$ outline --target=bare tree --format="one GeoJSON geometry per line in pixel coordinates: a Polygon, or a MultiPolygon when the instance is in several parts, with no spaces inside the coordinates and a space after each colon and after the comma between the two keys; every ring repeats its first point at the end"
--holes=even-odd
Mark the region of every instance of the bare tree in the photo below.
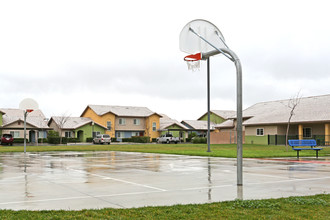
{"type": "Polygon", "coordinates": [[[291,120],[294,114],[295,114],[294,112],[299,103],[301,99],[300,90],[296,95],[289,99],[287,106],[290,110],[290,114],[288,120],[286,134],[286,141],[285,143],[286,147],[287,152],[288,150],[288,145],[287,147],[288,140],[288,136],[290,125],[291,120]]]}
{"type": "Polygon", "coordinates": [[[61,116],[57,117],[57,121],[56,122],[59,128],[60,144],[62,144],[62,132],[65,124],[68,120],[70,116],[71,115],[66,114],[68,113],[63,113],[61,116]]]}

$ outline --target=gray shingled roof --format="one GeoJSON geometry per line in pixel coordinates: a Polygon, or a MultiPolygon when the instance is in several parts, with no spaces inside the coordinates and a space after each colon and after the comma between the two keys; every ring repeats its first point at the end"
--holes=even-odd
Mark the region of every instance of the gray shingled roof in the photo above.
{"type": "Polygon", "coordinates": [[[233,128],[234,126],[234,121],[233,119],[229,119],[220,124],[218,124],[214,127],[219,128],[233,128]]]}
{"type": "MultiPolygon", "coordinates": [[[[65,122],[63,126],[63,129],[76,129],[85,125],[92,122],[92,119],[88,118],[80,117],[68,117],[65,122]]],[[[55,123],[58,124],[60,123],[63,117],[59,116],[54,116],[50,119],[53,120],[54,120],[55,123]]],[[[98,124],[100,126],[105,127],[103,126],[98,124]]],[[[98,123],[94,123],[96,124],[98,123]]]]}
{"type": "Polygon", "coordinates": [[[164,114],[159,114],[163,117],[161,118],[160,119],[160,126],[159,130],[166,130],[169,126],[176,125],[182,128],[183,129],[188,129],[187,127],[176,120],[174,119],[169,118],[168,116],[164,114]]]}
{"type": "Polygon", "coordinates": [[[236,115],[236,111],[230,110],[213,110],[210,112],[212,112],[218,115],[219,116],[220,116],[225,119],[231,118],[232,117],[236,115]]]}
{"type": "MultiPolygon", "coordinates": [[[[24,121],[24,111],[19,109],[0,109],[0,111],[4,112],[5,113],[3,116],[3,127],[4,127],[15,122],[20,120],[23,121],[24,121]]],[[[45,117],[41,110],[36,110],[28,114],[26,121],[26,122],[31,125],[38,128],[48,129],[49,128],[46,121],[45,122],[45,117]]]]}
{"type": "MultiPolygon", "coordinates": [[[[208,126],[208,122],[207,121],[197,120],[183,120],[182,123],[186,123],[187,124],[194,129],[199,130],[206,130],[208,129],[207,124],[208,126]]],[[[210,122],[210,128],[213,129],[216,124],[212,122],[210,122]]]]}
{"type": "MultiPolygon", "coordinates": [[[[230,110],[210,110],[210,112],[215,114],[223,118],[224,119],[226,119],[234,117],[236,115],[236,111],[230,110]]],[[[208,114],[207,113],[203,114],[200,118],[197,119],[199,120],[206,115],[208,114]]]]}
{"type": "Polygon", "coordinates": [[[95,113],[99,115],[103,115],[109,112],[110,112],[118,116],[135,117],[147,117],[153,114],[155,114],[155,112],[153,112],[149,109],[145,107],[122,106],[118,106],[98,105],[88,105],[95,113]]]}
{"type": "MultiPolygon", "coordinates": [[[[290,113],[290,108],[288,107],[289,99],[285,100],[265,102],[258,103],[246,109],[243,113],[243,118],[252,117],[244,121],[243,125],[268,124],[274,124],[287,123],[290,113]]],[[[299,103],[296,108],[294,112],[295,113],[291,119],[291,123],[316,122],[330,121],[330,95],[325,95],[321,96],[317,96],[301,98],[299,103]]]]}

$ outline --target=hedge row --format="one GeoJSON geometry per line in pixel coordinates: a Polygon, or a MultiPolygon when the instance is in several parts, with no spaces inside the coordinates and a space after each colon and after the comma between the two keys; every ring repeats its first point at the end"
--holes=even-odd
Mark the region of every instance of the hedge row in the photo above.
{"type": "Polygon", "coordinates": [[[194,137],[192,141],[192,143],[197,144],[203,144],[207,143],[207,138],[203,137],[194,137]]]}
{"type": "MultiPolygon", "coordinates": [[[[14,138],[13,141],[13,143],[24,143],[24,138],[14,138]]],[[[26,143],[28,143],[28,139],[26,139],[26,143]]]]}
{"type": "Polygon", "coordinates": [[[144,136],[134,136],[130,138],[123,138],[122,140],[123,142],[127,142],[142,143],[150,143],[150,137],[144,136]]]}
{"type": "MultiPolygon", "coordinates": [[[[81,141],[77,138],[70,138],[62,137],[62,144],[72,143],[76,143],[81,141]]],[[[51,144],[60,144],[60,137],[48,137],[48,143],[51,144]]]]}

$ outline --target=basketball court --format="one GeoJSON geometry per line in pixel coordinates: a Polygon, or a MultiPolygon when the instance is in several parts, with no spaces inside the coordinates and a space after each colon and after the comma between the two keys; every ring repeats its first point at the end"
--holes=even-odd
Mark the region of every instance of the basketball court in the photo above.
{"type": "Polygon", "coordinates": [[[61,152],[27,153],[25,158],[23,153],[0,153],[0,209],[26,210],[71,210],[108,208],[121,208],[215,202],[239,199],[259,199],[309,195],[325,193],[330,193],[330,158],[320,158],[316,160],[312,158],[296,161],[296,158],[286,159],[243,159],[243,187],[237,187],[236,158],[221,158],[139,153],[109,152],[61,152]]]}

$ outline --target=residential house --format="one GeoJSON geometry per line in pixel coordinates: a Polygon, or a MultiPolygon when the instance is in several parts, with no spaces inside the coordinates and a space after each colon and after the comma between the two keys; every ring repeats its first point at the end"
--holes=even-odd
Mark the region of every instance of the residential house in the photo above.
{"type": "MultiPolygon", "coordinates": [[[[220,124],[233,116],[237,115],[236,114],[236,111],[228,110],[210,110],[210,121],[216,124],[220,124]]],[[[208,112],[207,112],[204,114],[199,118],[197,119],[200,120],[207,121],[208,119],[208,112]]]]}
{"type": "Polygon", "coordinates": [[[3,123],[3,115],[6,113],[0,110],[0,135],[2,135],[2,130],[1,130],[3,123]]]}
{"type": "MultiPolygon", "coordinates": [[[[258,103],[248,108],[243,111],[243,137],[246,143],[252,144],[279,145],[285,145],[285,138],[291,109],[289,107],[290,98],[286,100],[272,101],[258,103]]],[[[326,145],[330,144],[330,112],[329,108],[330,104],[330,95],[323,95],[321,96],[305,97],[301,98],[295,110],[290,122],[289,133],[289,139],[316,139],[319,145],[326,145]]],[[[236,122],[235,117],[234,118],[216,126],[219,133],[232,130],[232,132],[236,130],[235,126],[236,122]]],[[[212,135],[211,137],[211,144],[212,142],[212,135]]]]}
{"type": "MultiPolygon", "coordinates": [[[[24,138],[24,110],[18,109],[8,109],[2,108],[0,111],[1,118],[0,123],[2,120],[2,127],[1,125],[2,134],[8,133],[12,134],[14,138],[24,138]]],[[[47,131],[51,129],[47,125],[46,119],[42,111],[38,109],[31,112],[27,114],[26,123],[27,136],[25,137],[31,142],[36,142],[38,138],[47,138],[47,131]]]]}
{"type": "MultiPolygon", "coordinates": [[[[207,121],[193,120],[183,120],[181,123],[188,128],[189,132],[190,133],[196,132],[195,133],[198,135],[196,136],[205,137],[207,136],[208,128],[208,123],[207,121]]],[[[212,122],[210,122],[210,131],[214,131],[215,128],[214,128],[216,124],[212,122]]]]}
{"type": "Polygon", "coordinates": [[[160,136],[159,128],[161,115],[158,114],[145,107],[120,106],[98,105],[88,105],[85,109],[81,115],[81,117],[86,117],[90,118],[97,123],[103,126],[107,127],[106,134],[108,134],[112,137],[116,137],[120,142],[124,138],[129,138],[133,136],[147,136],[152,139],[160,136]]]}
{"type": "MultiPolygon", "coordinates": [[[[258,103],[244,110],[243,115],[244,119],[243,124],[245,128],[245,137],[246,143],[265,144],[285,144],[285,137],[289,118],[291,109],[287,106],[289,106],[290,99],[287,100],[273,101],[258,103]]],[[[314,96],[301,98],[294,111],[294,114],[291,119],[289,133],[290,138],[301,139],[308,139],[312,138],[317,140],[319,145],[330,144],[330,95],[323,95],[321,96],[314,96]]]]}
{"type": "Polygon", "coordinates": [[[78,117],[76,117],[52,116],[48,123],[48,126],[58,132],[59,132],[62,137],[73,138],[78,138],[80,142],[86,142],[88,137],[89,138],[93,137],[99,134],[104,134],[107,128],[106,127],[94,122],[92,119],[88,118],[78,117]]]}
{"type": "Polygon", "coordinates": [[[188,136],[187,130],[189,129],[187,127],[176,120],[171,118],[164,114],[161,114],[162,117],[160,119],[160,126],[159,130],[163,136],[163,134],[171,133],[174,137],[178,137],[185,142],[185,140],[188,136]]]}

